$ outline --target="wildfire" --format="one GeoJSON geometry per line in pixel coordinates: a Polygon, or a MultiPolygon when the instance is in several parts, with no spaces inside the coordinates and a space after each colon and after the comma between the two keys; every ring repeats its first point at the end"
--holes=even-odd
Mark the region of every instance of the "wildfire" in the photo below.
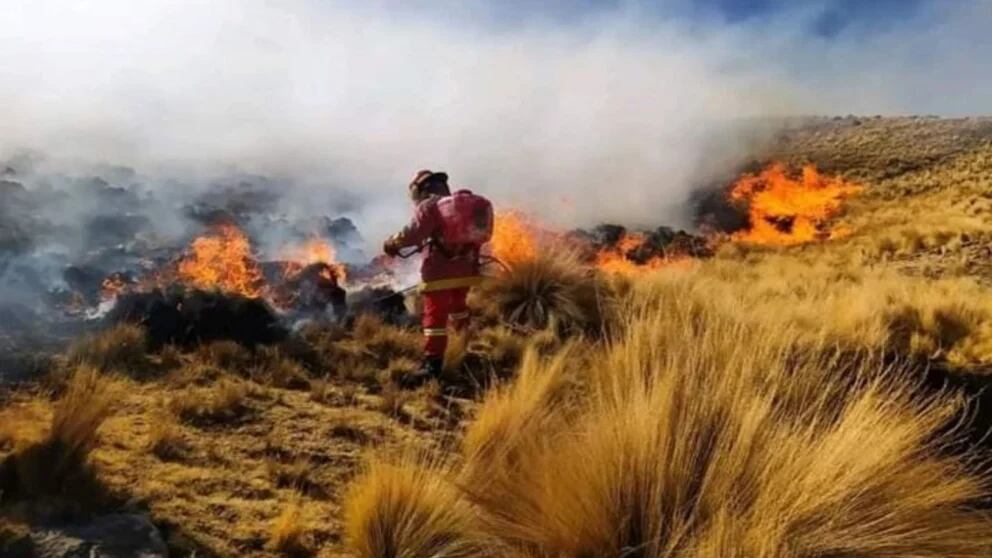
{"type": "Polygon", "coordinates": [[[838,177],[825,177],[812,165],[805,166],[800,177],[794,178],[788,176],[784,165],[777,162],[758,174],[743,177],[735,183],[730,192],[730,199],[736,202],[748,202],[749,229],[734,234],[732,238],[736,241],[756,244],[786,246],[844,236],[850,232],[846,229],[827,230],[827,221],[838,213],[845,199],[862,191],[862,187],[838,177]]]}
{"type": "Polygon", "coordinates": [[[101,289],[101,300],[104,301],[116,299],[128,286],[128,283],[123,275],[119,273],[113,273],[102,280],[101,289]]]}
{"type": "Polygon", "coordinates": [[[190,253],[179,262],[177,271],[178,277],[182,282],[201,289],[217,289],[254,298],[261,296],[264,282],[260,267],[252,253],[250,242],[244,233],[233,224],[215,225],[208,234],[197,238],[191,244],[190,253]]]}
{"type": "Polygon", "coordinates": [[[296,274],[309,265],[319,263],[324,264],[328,267],[322,268],[322,274],[326,274],[328,279],[343,283],[347,276],[347,267],[343,264],[337,262],[336,251],[330,243],[320,237],[313,237],[298,245],[288,247],[283,254],[283,259],[291,262],[286,271],[287,276],[296,274]]]}
{"type": "Polygon", "coordinates": [[[591,254],[590,265],[607,273],[635,275],[666,266],[685,258],[667,256],[647,248],[648,236],[642,233],[627,232],[613,245],[597,249],[587,240],[541,225],[531,217],[515,211],[497,213],[491,245],[492,255],[507,265],[535,259],[539,250],[545,250],[563,248],[591,254]]]}
{"type": "Polygon", "coordinates": [[[596,254],[594,264],[597,268],[605,272],[630,276],[640,274],[650,270],[658,269],[667,265],[674,261],[662,255],[653,255],[640,262],[633,258],[638,250],[642,248],[648,240],[647,236],[641,233],[629,233],[625,233],[615,245],[599,250],[596,254]]]}
{"type": "Polygon", "coordinates": [[[538,226],[531,218],[518,211],[497,212],[494,223],[493,234],[490,245],[493,256],[504,263],[511,265],[518,262],[536,259],[538,253],[540,238],[548,234],[543,228],[538,226]]]}

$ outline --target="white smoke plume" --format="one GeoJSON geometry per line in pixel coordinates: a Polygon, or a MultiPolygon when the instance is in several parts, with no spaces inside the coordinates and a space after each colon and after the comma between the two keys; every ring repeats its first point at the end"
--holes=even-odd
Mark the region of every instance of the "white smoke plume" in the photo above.
{"type": "Polygon", "coordinates": [[[714,18],[688,19],[674,16],[687,2],[671,2],[671,17],[627,4],[561,23],[548,18],[508,25],[495,22],[482,2],[453,2],[422,5],[295,0],[272,2],[261,0],[7,0],[0,15],[0,158],[28,148],[60,162],[104,162],[135,167],[146,176],[182,176],[194,183],[211,183],[194,177],[245,172],[278,177],[285,210],[314,215],[346,205],[372,243],[406,219],[405,183],[416,168],[447,169],[456,185],[471,186],[503,205],[525,208],[568,226],[609,222],[689,225],[685,202],[690,191],[749,153],[764,137],[742,123],[760,117],[816,113],[971,113],[989,109],[992,1],[931,2],[899,26],[860,26],[828,39],[813,35],[803,23],[827,2],[802,2],[774,17],[733,23],[714,18]]]}

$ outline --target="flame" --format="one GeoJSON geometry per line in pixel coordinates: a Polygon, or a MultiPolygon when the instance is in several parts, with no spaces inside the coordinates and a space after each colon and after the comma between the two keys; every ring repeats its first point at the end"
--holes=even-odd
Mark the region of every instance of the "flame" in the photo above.
{"type": "Polygon", "coordinates": [[[845,199],[862,191],[862,187],[838,177],[826,177],[820,174],[814,165],[807,165],[803,168],[801,177],[795,178],[788,177],[784,164],[775,163],[758,174],[743,177],[732,186],[729,199],[738,202],[747,202],[749,207],[749,228],[732,235],[734,241],[765,245],[786,246],[845,236],[851,233],[849,229],[841,228],[831,231],[826,229],[827,221],[838,213],[845,199]]]}
{"type": "Polygon", "coordinates": [[[616,244],[598,250],[594,249],[589,241],[558,231],[538,223],[534,218],[517,211],[507,211],[496,214],[493,237],[491,243],[492,255],[507,265],[535,259],[540,250],[563,248],[582,253],[594,252],[589,265],[607,273],[635,275],[670,265],[687,258],[661,254],[653,255],[643,262],[630,257],[648,241],[648,235],[641,233],[629,232],[624,234],[616,244]]]}
{"type": "Polygon", "coordinates": [[[539,246],[539,239],[548,234],[547,230],[537,225],[532,218],[518,211],[497,212],[494,222],[493,234],[490,245],[492,255],[502,262],[509,265],[520,262],[532,260],[537,257],[539,246]]]}
{"type": "Polygon", "coordinates": [[[648,236],[642,233],[632,232],[625,232],[615,245],[600,249],[596,254],[594,264],[596,268],[607,273],[631,276],[641,275],[647,272],[665,267],[681,267],[692,262],[693,258],[683,254],[678,255],[663,253],[653,255],[643,261],[639,261],[635,256],[636,252],[643,247],[648,240],[648,236]]]}
{"type": "Polygon", "coordinates": [[[208,234],[197,238],[191,244],[190,253],[179,262],[177,272],[179,280],[192,286],[203,289],[216,289],[253,298],[261,297],[264,281],[260,267],[252,254],[250,242],[243,232],[232,224],[215,225],[208,234]]]}
{"type": "Polygon", "coordinates": [[[128,284],[123,275],[117,273],[113,273],[105,278],[101,284],[101,301],[114,300],[127,288],[128,284]]]}
{"type": "Polygon", "coordinates": [[[347,279],[347,265],[337,262],[336,251],[332,244],[319,237],[312,237],[301,244],[287,247],[281,257],[289,262],[285,271],[285,276],[293,276],[309,265],[317,263],[327,264],[328,267],[323,269],[321,273],[326,275],[326,279],[331,279],[341,283],[347,279]]]}

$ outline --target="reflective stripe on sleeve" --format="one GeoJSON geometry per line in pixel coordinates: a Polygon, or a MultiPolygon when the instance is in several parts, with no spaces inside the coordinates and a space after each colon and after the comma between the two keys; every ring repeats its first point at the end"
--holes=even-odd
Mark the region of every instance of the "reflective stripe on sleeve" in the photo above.
{"type": "Polygon", "coordinates": [[[423,334],[428,337],[438,337],[447,336],[447,332],[446,328],[423,328],[423,334]]]}

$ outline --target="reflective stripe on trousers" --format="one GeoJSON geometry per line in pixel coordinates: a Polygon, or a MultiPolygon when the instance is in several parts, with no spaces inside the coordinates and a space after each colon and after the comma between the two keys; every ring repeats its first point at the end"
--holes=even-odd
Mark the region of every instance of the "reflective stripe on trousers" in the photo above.
{"type": "Polygon", "coordinates": [[[450,324],[455,330],[460,330],[467,326],[469,315],[466,300],[469,290],[465,287],[456,289],[449,289],[424,292],[423,297],[423,308],[422,325],[425,338],[424,351],[426,357],[443,357],[448,341],[447,329],[450,324]]]}

